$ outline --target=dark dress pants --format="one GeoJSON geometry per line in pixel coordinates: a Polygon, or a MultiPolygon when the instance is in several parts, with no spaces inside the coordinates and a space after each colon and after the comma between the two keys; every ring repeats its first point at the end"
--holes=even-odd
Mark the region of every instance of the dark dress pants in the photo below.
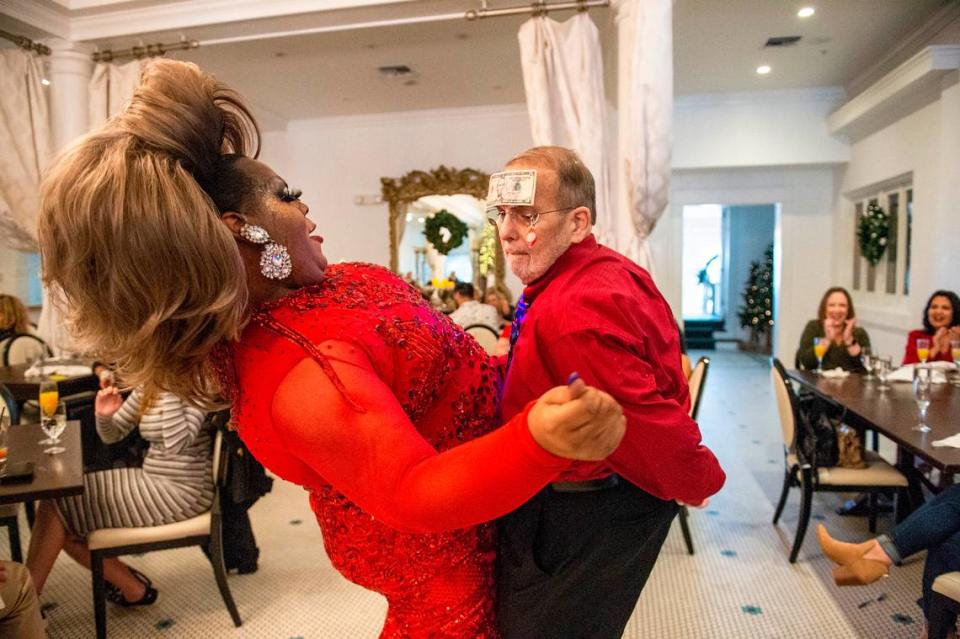
{"type": "Polygon", "coordinates": [[[498,521],[497,616],[503,639],[620,639],[642,589],[647,580],[678,509],[676,502],[661,500],[623,480],[618,486],[593,492],[558,492],[548,487],[518,509],[498,521]]]}

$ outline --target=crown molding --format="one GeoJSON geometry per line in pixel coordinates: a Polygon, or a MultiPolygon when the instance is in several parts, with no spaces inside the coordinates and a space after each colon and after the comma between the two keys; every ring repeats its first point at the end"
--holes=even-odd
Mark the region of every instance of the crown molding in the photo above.
{"type": "Polygon", "coordinates": [[[678,110],[682,110],[725,105],[740,105],[764,103],[803,102],[817,102],[838,103],[846,97],[846,91],[841,87],[815,87],[811,88],[799,88],[764,90],[760,91],[728,92],[707,93],[680,95],[675,97],[675,106],[678,110]]]}
{"type": "Polygon", "coordinates": [[[414,0],[272,0],[268,3],[261,0],[186,0],[168,4],[119,10],[92,15],[75,17],[70,20],[73,38],[80,41],[95,40],[134,34],[186,29],[198,27],[311,13],[318,13],[359,8],[377,5],[408,3],[414,0]]]}
{"type": "Polygon", "coordinates": [[[70,39],[71,32],[70,19],[68,15],[45,7],[31,0],[5,0],[2,13],[58,38],[70,39]]]}
{"type": "Polygon", "coordinates": [[[827,119],[828,131],[834,135],[848,135],[852,141],[859,140],[928,104],[939,98],[945,76],[960,69],[960,45],[933,45],[927,47],[893,70],[834,111],[827,119]]]}

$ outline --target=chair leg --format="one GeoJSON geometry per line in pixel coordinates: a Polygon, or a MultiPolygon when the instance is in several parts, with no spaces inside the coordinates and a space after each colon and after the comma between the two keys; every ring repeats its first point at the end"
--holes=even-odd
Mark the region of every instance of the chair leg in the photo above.
{"type": "Polygon", "coordinates": [[[870,533],[876,533],[878,509],[878,495],[875,491],[869,494],[869,517],[868,522],[870,533]]]}
{"type": "Polygon", "coordinates": [[[936,592],[931,592],[931,598],[929,606],[928,631],[928,639],[946,639],[951,629],[956,628],[957,618],[957,610],[958,604],[948,597],[936,592]]]}
{"type": "Polygon", "coordinates": [[[235,626],[240,627],[242,623],[241,619],[227,582],[227,575],[223,557],[222,538],[222,534],[218,532],[211,535],[210,546],[210,559],[220,593],[235,626]]]}
{"type": "Polygon", "coordinates": [[[23,563],[22,549],[20,539],[18,522],[15,518],[5,523],[6,527],[7,525],[11,557],[13,562],[23,563]]]}
{"type": "Polygon", "coordinates": [[[99,551],[93,550],[90,557],[91,565],[93,600],[97,639],[106,639],[106,616],[105,583],[103,571],[103,556],[99,551]]]}
{"type": "Polygon", "coordinates": [[[790,487],[792,482],[792,473],[790,469],[785,472],[781,494],[777,505],[773,519],[773,524],[776,525],[781,515],[787,501],[790,487]]]}
{"type": "Polygon", "coordinates": [[[804,539],[811,513],[812,497],[813,493],[812,478],[812,474],[810,469],[802,469],[801,486],[802,496],[800,514],[797,527],[796,537],[789,558],[790,563],[795,563],[804,539]]]}
{"type": "Polygon", "coordinates": [[[689,513],[687,506],[683,505],[679,511],[679,521],[682,533],[687,549],[689,555],[694,555],[694,549],[688,523],[689,513]]]}

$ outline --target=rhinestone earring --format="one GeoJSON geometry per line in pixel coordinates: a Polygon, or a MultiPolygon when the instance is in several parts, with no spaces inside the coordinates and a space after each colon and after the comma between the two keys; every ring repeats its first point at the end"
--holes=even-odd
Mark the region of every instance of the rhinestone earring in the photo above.
{"type": "Polygon", "coordinates": [[[289,276],[292,271],[292,262],[286,247],[273,241],[266,230],[260,226],[245,224],[240,228],[239,235],[253,244],[263,245],[260,260],[260,272],[269,279],[281,280],[289,276]]]}

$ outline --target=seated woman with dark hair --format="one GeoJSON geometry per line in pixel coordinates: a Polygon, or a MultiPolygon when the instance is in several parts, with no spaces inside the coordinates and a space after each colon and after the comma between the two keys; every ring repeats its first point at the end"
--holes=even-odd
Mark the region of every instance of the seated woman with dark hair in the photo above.
{"type": "Polygon", "coordinates": [[[827,348],[823,355],[822,368],[826,370],[838,368],[848,371],[862,371],[860,359],[862,348],[870,346],[869,336],[865,330],[858,326],[853,303],[849,293],[843,287],[832,287],[824,293],[819,306],[817,318],[808,322],[802,334],[796,357],[798,367],[809,370],[817,368],[818,362],[814,346],[814,338],[826,338],[827,348]]]}
{"type": "Polygon", "coordinates": [[[902,365],[920,362],[917,341],[924,338],[929,341],[929,353],[927,361],[952,361],[951,341],[960,340],[960,299],[956,293],[946,290],[937,290],[930,297],[923,312],[922,321],[924,328],[911,331],[908,335],[902,365]]]}

